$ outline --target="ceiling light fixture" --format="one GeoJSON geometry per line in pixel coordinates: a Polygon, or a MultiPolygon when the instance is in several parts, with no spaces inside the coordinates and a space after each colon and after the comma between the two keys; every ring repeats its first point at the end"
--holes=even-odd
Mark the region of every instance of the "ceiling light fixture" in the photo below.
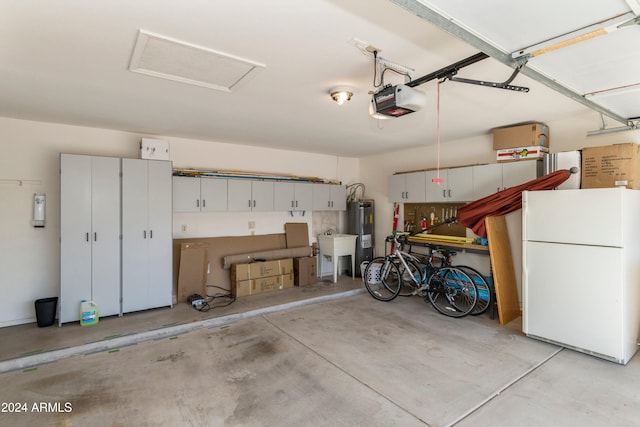
{"type": "Polygon", "coordinates": [[[343,87],[336,87],[332,88],[329,92],[331,97],[338,105],[342,105],[345,101],[349,101],[353,95],[353,89],[349,87],[341,86],[343,87]]]}

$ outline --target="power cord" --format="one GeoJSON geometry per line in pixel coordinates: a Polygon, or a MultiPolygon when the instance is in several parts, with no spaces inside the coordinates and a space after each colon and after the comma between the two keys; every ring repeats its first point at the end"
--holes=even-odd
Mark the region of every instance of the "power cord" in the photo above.
{"type": "Polygon", "coordinates": [[[225,292],[223,293],[218,293],[211,295],[207,294],[205,298],[198,294],[194,294],[188,297],[188,302],[195,309],[202,312],[207,312],[212,309],[220,307],[225,307],[235,302],[235,297],[232,296],[229,290],[213,285],[206,285],[207,288],[216,288],[225,292]],[[226,301],[218,304],[214,304],[215,300],[226,299],[226,301]]]}

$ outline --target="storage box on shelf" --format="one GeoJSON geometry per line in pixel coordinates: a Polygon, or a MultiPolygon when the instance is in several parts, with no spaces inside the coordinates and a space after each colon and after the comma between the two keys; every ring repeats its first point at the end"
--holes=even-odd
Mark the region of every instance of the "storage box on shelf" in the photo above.
{"type": "Polygon", "coordinates": [[[494,150],[499,150],[511,148],[530,147],[544,147],[549,148],[549,127],[542,123],[533,122],[524,124],[501,127],[493,129],[493,146],[494,150]]]}
{"type": "Polygon", "coordinates": [[[523,147],[500,149],[496,151],[496,158],[498,162],[508,162],[526,160],[533,160],[542,159],[544,154],[549,152],[548,147],[536,146],[527,146],[523,147]]]}

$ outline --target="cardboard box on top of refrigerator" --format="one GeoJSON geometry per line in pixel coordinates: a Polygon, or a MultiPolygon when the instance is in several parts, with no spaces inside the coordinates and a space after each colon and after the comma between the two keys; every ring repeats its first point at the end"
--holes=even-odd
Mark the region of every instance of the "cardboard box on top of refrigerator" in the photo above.
{"type": "Polygon", "coordinates": [[[605,146],[582,148],[582,188],[598,188],[625,187],[629,189],[640,189],[640,145],[635,143],[624,143],[605,146]]]}
{"type": "Polygon", "coordinates": [[[493,146],[494,150],[498,150],[514,148],[536,146],[549,148],[549,128],[546,124],[535,122],[529,122],[531,123],[501,127],[493,129],[493,146]]]}

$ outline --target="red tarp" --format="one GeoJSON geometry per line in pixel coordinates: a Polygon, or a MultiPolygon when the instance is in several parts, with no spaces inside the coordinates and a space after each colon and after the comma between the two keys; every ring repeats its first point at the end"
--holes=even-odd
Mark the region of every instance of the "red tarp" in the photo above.
{"type": "Polygon", "coordinates": [[[519,209],[522,207],[522,191],[549,190],[553,189],[568,179],[572,172],[571,170],[559,170],[517,186],[506,189],[470,203],[459,208],[457,214],[458,221],[466,227],[470,228],[473,232],[482,237],[486,237],[485,217],[490,216],[501,216],[519,209]]]}

